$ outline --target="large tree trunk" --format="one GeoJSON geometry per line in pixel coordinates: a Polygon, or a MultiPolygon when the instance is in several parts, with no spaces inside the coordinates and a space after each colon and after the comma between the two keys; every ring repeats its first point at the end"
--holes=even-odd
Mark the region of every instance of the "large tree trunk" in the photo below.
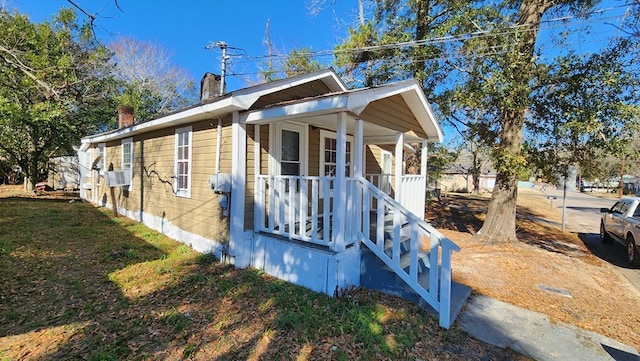
{"type": "MultiPolygon", "coordinates": [[[[486,220],[478,234],[481,241],[492,243],[512,242],[517,241],[516,230],[517,180],[517,173],[513,172],[511,167],[503,167],[497,172],[496,179],[496,183],[489,203],[486,220]]],[[[520,155],[520,151],[522,139],[524,116],[524,111],[520,112],[513,112],[505,116],[501,137],[503,150],[516,157],[520,155]]]]}
{"type": "Polygon", "coordinates": [[[512,80],[504,102],[501,118],[502,127],[498,149],[503,163],[498,168],[495,187],[490,200],[485,221],[477,236],[481,241],[491,243],[500,243],[517,241],[516,230],[517,179],[516,164],[521,155],[521,149],[523,134],[525,112],[527,108],[527,100],[531,91],[529,86],[534,70],[534,50],[540,22],[544,13],[551,5],[548,0],[526,0],[521,3],[518,22],[519,28],[523,30],[516,39],[519,40],[514,58],[510,62],[512,69],[503,71],[511,72],[512,80]]]}

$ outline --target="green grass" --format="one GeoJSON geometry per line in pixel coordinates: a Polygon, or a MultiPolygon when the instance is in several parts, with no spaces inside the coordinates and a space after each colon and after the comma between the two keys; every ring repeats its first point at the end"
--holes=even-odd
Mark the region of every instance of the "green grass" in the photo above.
{"type": "Polygon", "coordinates": [[[219,263],[213,254],[198,254],[186,246],[125,218],[113,219],[110,212],[85,203],[14,197],[0,199],[0,354],[0,360],[55,360],[240,359],[344,360],[361,359],[454,359],[513,357],[513,353],[495,348],[473,340],[457,329],[445,331],[437,326],[437,321],[412,303],[366,290],[356,289],[339,298],[331,298],[273,278],[258,270],[240,270],[219,263]]]}

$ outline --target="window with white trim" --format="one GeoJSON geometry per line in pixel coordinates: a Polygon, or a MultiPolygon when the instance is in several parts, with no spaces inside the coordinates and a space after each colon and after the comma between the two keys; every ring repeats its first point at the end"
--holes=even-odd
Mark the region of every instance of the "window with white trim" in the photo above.
{"type": "Polygon", "coordinates": [[[392,163],[392,156],[391,152],[385,150],[381,150],[381,173],[380,178],[378,181],[377,187],[387,194],[391,194],[391,189],[392,189],[391,185],[392,163]]]}
{"type": "MultiPolygon", "coordinates": [[[[133,157],[133,143],[132,138],[126,138],[121,141],[121,150],[122,162],[121,164],[122,170],[128,172],[129,180],[132,180],[133,157]]],[[[130,192],[132,189],[132,181],[130,183],[126,189],[130,192]]]]}
{"type": "Polygon", "coordinates": [[[107,169],[106,154],[106,144],[104,143],[99,143],[97,147],[97,154],[96,158],[101,157],[97,165],[99,169],[99,174],[102,176],[107,169]]]}
{"type": "Polygon", "coordinates": [[[381,150],[382,165],[381,163],[382,174],[391,174],[392,172],[392,155],[389,151],[383,150],[381,150]]]}
{"type": "MultiPolygon", "coordinates": [[[[337,150],[337,137],[335,133],[321,130],[320,135],[320,145],[321,149],[320,160],[320,176],[330,176],[335,177],[337,174],[336,170],[337,150]]],[[[344,172],[347,177],[353,176],[353,156],[352,152],[353,136],[347,136],[346,149],[346,164],[344,172]]]]}
{"type": "Polygon", "coordinates": [[[175,179],[174,186],[176,195],[182,197],[190,197],[191,185],[191,170],[192,148],[192,127],[187,127],[176,129],[175,134],[175,152],[174,175],[175,179]]]}

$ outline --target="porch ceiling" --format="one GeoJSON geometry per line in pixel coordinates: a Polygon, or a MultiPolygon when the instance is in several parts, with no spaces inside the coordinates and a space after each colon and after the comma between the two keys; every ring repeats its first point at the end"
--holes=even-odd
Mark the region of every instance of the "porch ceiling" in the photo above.
{"type": "Polygon", "coordinates": [[[419,85],[414,81],[407,81],[374,88],[350,91],[326,95],[281,103],[267,108],[245,112],[240,118],[248,124],[264,124],[281,121],[297,121],[323,128],[335,130],[339,113],[346,112],[350,115],[347,125],[348,132],[353,133],[355,126],[355,119],[362,119],[364,123],[364,137],[366,143],[385,144],[394,144],[396,140],[396,132],[403,132],[406,142],[418,141],[424,139],[435,142],[442,142],[442,131],[434,116],[419,85]]]}
{"type": "Polygon", "coordinates": [[[302,83],[289,88],[284,89],[277,92],[270,93],[260,96],[256,102],[251,106],[249,110],[261,109],[270,105],[298,99],[303,99],[344,90],[332,83],[327,83],[326,79],[317,79],[306,83],[302,83]]]}

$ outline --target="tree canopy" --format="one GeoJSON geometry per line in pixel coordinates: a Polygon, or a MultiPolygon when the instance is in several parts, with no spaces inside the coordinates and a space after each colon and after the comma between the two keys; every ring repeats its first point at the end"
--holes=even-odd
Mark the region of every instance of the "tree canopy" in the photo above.
{"type": "Polygon", "coordinates": [[[78,23],[74,12],[68,9],[61,11],[49,21],[37,24],[32,23],[26,15],[0,10],[0,156],[12,163],[19,165],[31,186],[43,179],[49,157],[70,153],[81,137],[101,129],[107,122],[115,106],[111,101],[110,93],[113,88],[113,84],[107,64],[110,55],[108,50],[94,39],[87,24],[78,23]]]}
{"type": "Polygon", "coordinates": [[[0,159],[3,169],[19,169],[25,177],[25,183],[30,186],[46,178],[47,164],[50,157],[73,154],[73,146],[78,145],[81,137],[115,128],[118,105],[134,106],[137,119],[147,120],[198,102],[195,84],[185,71],[170,63],[170,53],[160,45],[144,43],[130,38],[120,38],[107,47],[96,38],[93,28],[95,18],[89,17],[82,22],[77,19],[75,10],[63,9],[49,20],[34,24],[26,15],[0,9],[0,159]]]}
{"type": "MultiPolygon", "coordinates": [[[[372,17],[350,32],[348,38],[336,48],[336,62],[352,81],[368,86],[412,77],[420,81],[429,99],[434,103],[438,115],[465,136],[490,150],[497,176],[485,223],[479,233],[481,240],[493,242],[516,240],[515,218],[518,176],[538,158],[538,166],[560,163],[549,154],[567,156],[565,163],[584,157],[585,152],[605,150],[618,142],[615,133],[621,131],[632,135],[637,124],[638,82],[637,64],[633,64],[631,52],[637,53],[637,43],[612,40],[604,53],[585,56],[562,52],[545,54],[550,49],[539,46],[539,34],[542,24],[562,18],[589,19],[598,1],[546,1],[534,0],[490,2],[472,2],[453,0],[378,0],[372,17]]],[[[581,28],[563,33],[569,37],[579,37],[581,28]]],[[[560,170],[548,168],[544,170],[550,174],[560,170]]]]}

